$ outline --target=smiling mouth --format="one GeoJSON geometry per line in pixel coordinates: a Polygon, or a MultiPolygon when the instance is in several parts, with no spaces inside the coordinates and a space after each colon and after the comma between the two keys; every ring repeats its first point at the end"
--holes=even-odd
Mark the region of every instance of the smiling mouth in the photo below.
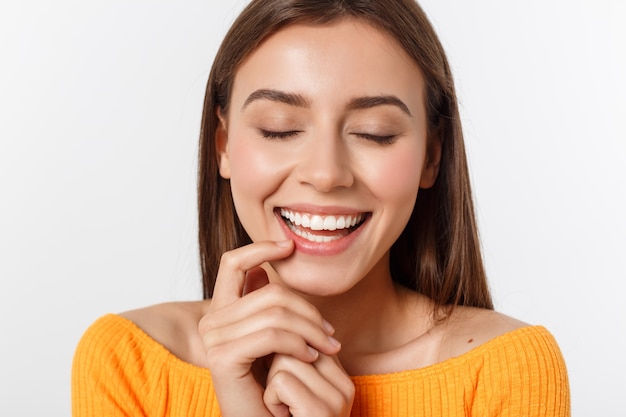
{"type": "Polygon", "coordinates": [[[298,236],[311,242],[318,243],[328,243],[342,238],[350,234],[359,228],[365,221],[370,213],[359,213],[339,215],[325,215],[306,213],[280,208],[279,210],[280,216],[291,231],[298,236]]]}

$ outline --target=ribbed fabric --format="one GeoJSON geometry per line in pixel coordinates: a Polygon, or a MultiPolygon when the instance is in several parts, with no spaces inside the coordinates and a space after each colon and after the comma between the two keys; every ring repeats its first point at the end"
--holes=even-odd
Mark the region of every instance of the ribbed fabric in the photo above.
{"type": "Polygon", "coordinates": [[[138,328],[133,322],[116,315],[106,315],[95,322],[87,331],[79,343],[74,359],[72,374],[72,416],[105,416],[109,417],[126,416],[220,416],[219,410],[208,369],[197,367],[180,360],[138,328]]]}
{"type": "Polygon", "coordinates": [[[351,377],[356,387],[356,395],[351,416],[375,416],[380,417],[413,416],[496,416],[502,417],[541,416],[570,416],[569,384],[565,364],[555,339],[543,326],[528,326],[500,336],[460,356],[425,368],[384,375],[351,377]]]}
{"type": "MultiPolygon", "coordinates": [[[[357,390],[352,412],[352,417],[447,416],[551,416],[570,416],[569,385],[564,361],[555,340],[547,330],[540,326],[528,326],[495,338],[463,355],[425,368],[389,374],[351,377],[357,390]]],[[[188,417],[221,416],[208,370],[187,363],[177,358],[127,319],[114,315],[108,315],[99,319],[88,329],[78,346],[74,359],[72,378],[72,409],[74,417],[117,416],[183,416],[188,417]]]]}

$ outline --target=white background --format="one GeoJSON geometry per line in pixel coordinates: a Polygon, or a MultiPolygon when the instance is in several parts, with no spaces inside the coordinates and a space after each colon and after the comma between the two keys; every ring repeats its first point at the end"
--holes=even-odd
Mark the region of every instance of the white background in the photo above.
{"type": "MultiPolygon", "coordinates": [[[[70,370],[73,351],[84,329],[100,315],[165,301],[200,298],[195,211],[196,148],[204,85],[218,43],[244,2],[198,1],[44,0],[2,1],[0,10],[0,416],[66,416],[70,414],[70,370]]],[[[559,341],[570,371],[574,416],[617,415],[623,411],[626,340],[626,266],[626,186],[626,2],[618,0],[527,0],[523,2],[427,0],[421,2],[433,21],[448,52],[457,82],[486,261],[497,308],[528,322],[547,325],[559,341]]]]}

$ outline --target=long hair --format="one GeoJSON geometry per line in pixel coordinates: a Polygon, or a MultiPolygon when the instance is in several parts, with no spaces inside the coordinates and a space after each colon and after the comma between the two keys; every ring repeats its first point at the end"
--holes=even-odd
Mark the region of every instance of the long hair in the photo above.
{"type": "Polygon", "coordinates": [[[234,77],[239,65],[264,39],[286,26],[299,23],[324,25],[345,18],[361,19],[393,37],[421,69],[424,76],[429,140],[439,140],[442,148],[438,177],[431,188],[420,190],[411,218],[400,236],[390,249],[390,270],[394,280],[431,298],[439,307],[461,305],[493,309],[481,255],[463,139],[453,78],[442,45],[422,9],[412,0],[253,0],[236,20],[225,37],[213,63],[206,90],[200,137],[198,197],[199,211],[199,245],[205,298],[211,298],[222,253],[252,242],[236,216],[228,179],[220,178],[215,142],[215,133],[218,126],[217,108],[227,114],[234,77]]]}

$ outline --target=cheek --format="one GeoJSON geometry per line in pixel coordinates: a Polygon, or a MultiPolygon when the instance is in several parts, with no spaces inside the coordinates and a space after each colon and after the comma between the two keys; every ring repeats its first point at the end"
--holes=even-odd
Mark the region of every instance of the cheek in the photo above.
{"type": "Polygon", "coordinates": [[[253,204],[256,206],[279,187],[284,177],[284,172],[288,170],[287,163],[289,159],[276,150],[271,143],[244,138],[234,137],[229,144],[229,155],[231,175],[230,182],[234,200],[238,210],[242,208],[249,209],[242,204],[244,200],[246,206],[253,204]]]}
{"type": "Polygon", "coordinates": [[[373,169],[368,171],[370,187],[377,195],[379,200],[390,209],[400,210],[408,212],[407,217],[411,213],[419,187],[421,170],[424,162],[424,151],[416,147],[410,147],[402,149],[397,149],[370,165],[373,169]]]}
{"type": "MultiPolygon", "coordinates": [[[[253,147],[247,146],[241,141],[234,140],[229,150],[230,157],[231,179],[231,186],[234,190],[240,190],[249,195],[251,191],[258,190],[267,182],[267,177],[270,172],[271,161],[268,161],[267,156],[262,153],[257,152],[253,147]]],[[[255,195],[256,191],[250,194],[255,195]]]]}

